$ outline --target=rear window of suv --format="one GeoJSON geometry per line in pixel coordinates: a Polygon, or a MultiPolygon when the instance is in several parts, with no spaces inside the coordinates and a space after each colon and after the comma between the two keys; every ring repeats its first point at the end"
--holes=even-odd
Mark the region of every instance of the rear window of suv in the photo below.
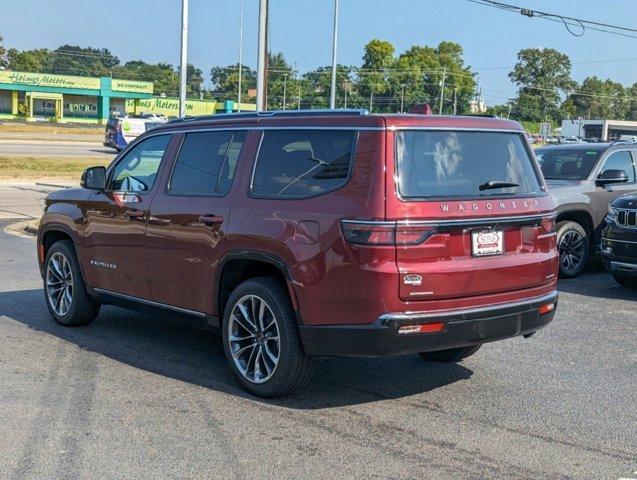
{"type": "Polygon", "coordinates": [[[261,198],[279,198],[286,199],[315,197],[336,190],[347,183],[351,166],[356,132],[343,130],[272,130],[264,132],[252,181],[252,195],[261,198]]]}
{"type": "Polygon", "coordinates": [[[487,197],[509,195],[533,195],[541,192],[541,185],[531,159],[523,141],[522,134],[501,132],[471,131],[406,130],[397,132],[396,149],[399,194],[405,198],[451,197],[487,197]]]}

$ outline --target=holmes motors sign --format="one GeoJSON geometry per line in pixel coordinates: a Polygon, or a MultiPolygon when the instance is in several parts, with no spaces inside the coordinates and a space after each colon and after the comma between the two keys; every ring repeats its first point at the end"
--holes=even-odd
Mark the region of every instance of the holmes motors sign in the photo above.
{"type": "Polygon", "coordinates": [[[100,79],[92,77],[84,77],[60,75],[55,75],[35,73],[4,71],[0,71],[0,83],[13,84],[30,85],[44,87],[70,88],[100,90],[100,79]]]}

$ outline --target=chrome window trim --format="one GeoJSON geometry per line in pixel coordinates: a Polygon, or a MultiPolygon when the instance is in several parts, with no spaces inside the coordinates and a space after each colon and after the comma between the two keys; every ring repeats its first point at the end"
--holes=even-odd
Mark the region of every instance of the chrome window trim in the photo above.
{"type": "Polygon", "coordinates": [[[444,131],[467,131],[495,133],[508,133],[525,134],[524,130],[512,129],[481,127],[465,127],[443,126],[387,126],[388,131],[418,130],[419,131],[423,130],[444,131]]]}
{"type": "Polygon", "coordinates": [[[175,306],[141,298],[111,291],[104,289],[98,288],[94,288],[94,290],[100,293],[144,304],[151,306],[157,307],[199,317],[204,317],[207,315],[202,312],[191,310],[175,306]]]}

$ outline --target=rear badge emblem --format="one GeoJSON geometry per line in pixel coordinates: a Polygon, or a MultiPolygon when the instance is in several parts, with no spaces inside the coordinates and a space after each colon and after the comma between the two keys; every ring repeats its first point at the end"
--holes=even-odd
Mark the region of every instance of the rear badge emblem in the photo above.
{"type": "Polygon", "coordinates": [[[422,282],[422,277],[421,275],[413,274],[409,274],[404,277],[404,284],[407,285],[411,285],[420,286],[422,282]]]}

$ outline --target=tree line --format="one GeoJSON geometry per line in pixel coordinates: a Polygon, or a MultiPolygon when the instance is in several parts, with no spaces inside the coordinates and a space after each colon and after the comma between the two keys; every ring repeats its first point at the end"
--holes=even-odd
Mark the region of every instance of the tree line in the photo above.
{"type": "MultiPolygon", "coordinates": [[[[471,113],[470,102],[479,97],[477,72],[465,63],[463,48],[457,43],[445,41],[434,47],[416,45],[398,54],[390,42],[374,38],[364,46],[361,66],[338,64],[337,69],[337,107],[369,108],[376,112],[408,111],[413,105],[428,103],[436,113],[471,113]]],[[[529,122],[552,121],[557,122],[563,118],[608,118],[637,120],[637,82],[630,86],[591,75],[578,84],[571,76],[572,63],[567,55],[550,48],[520,50],[509,77],[517,89],[517,95],[506,103],[489,107],[488,113],[529,122]]],[[[89,76],[110,76],[123,79],[154,82],[155,95],[178,96],[180,68],[164,62],[150,63],[140,60],[122,62],[106,48],[98,48],[63,45],[53,50],[47,49],[20,50],[13,48],[0,52],[0,67],[17,71],[89,76]]],[[[268,108],[328,108],[332,68],[328,65],[302,73],[280,53],[268,53],[267,96],[268,108]]],[[[187,97],[192,98],[236,99],[238,95],[240,65],[213,66],[209,73],[210,88],[204,88],[204,71],[189,63],[187,73],[187,97]]],[[[241,68],[242,102],[254,101],[257,71],[244,64],[241,68]]]]}

